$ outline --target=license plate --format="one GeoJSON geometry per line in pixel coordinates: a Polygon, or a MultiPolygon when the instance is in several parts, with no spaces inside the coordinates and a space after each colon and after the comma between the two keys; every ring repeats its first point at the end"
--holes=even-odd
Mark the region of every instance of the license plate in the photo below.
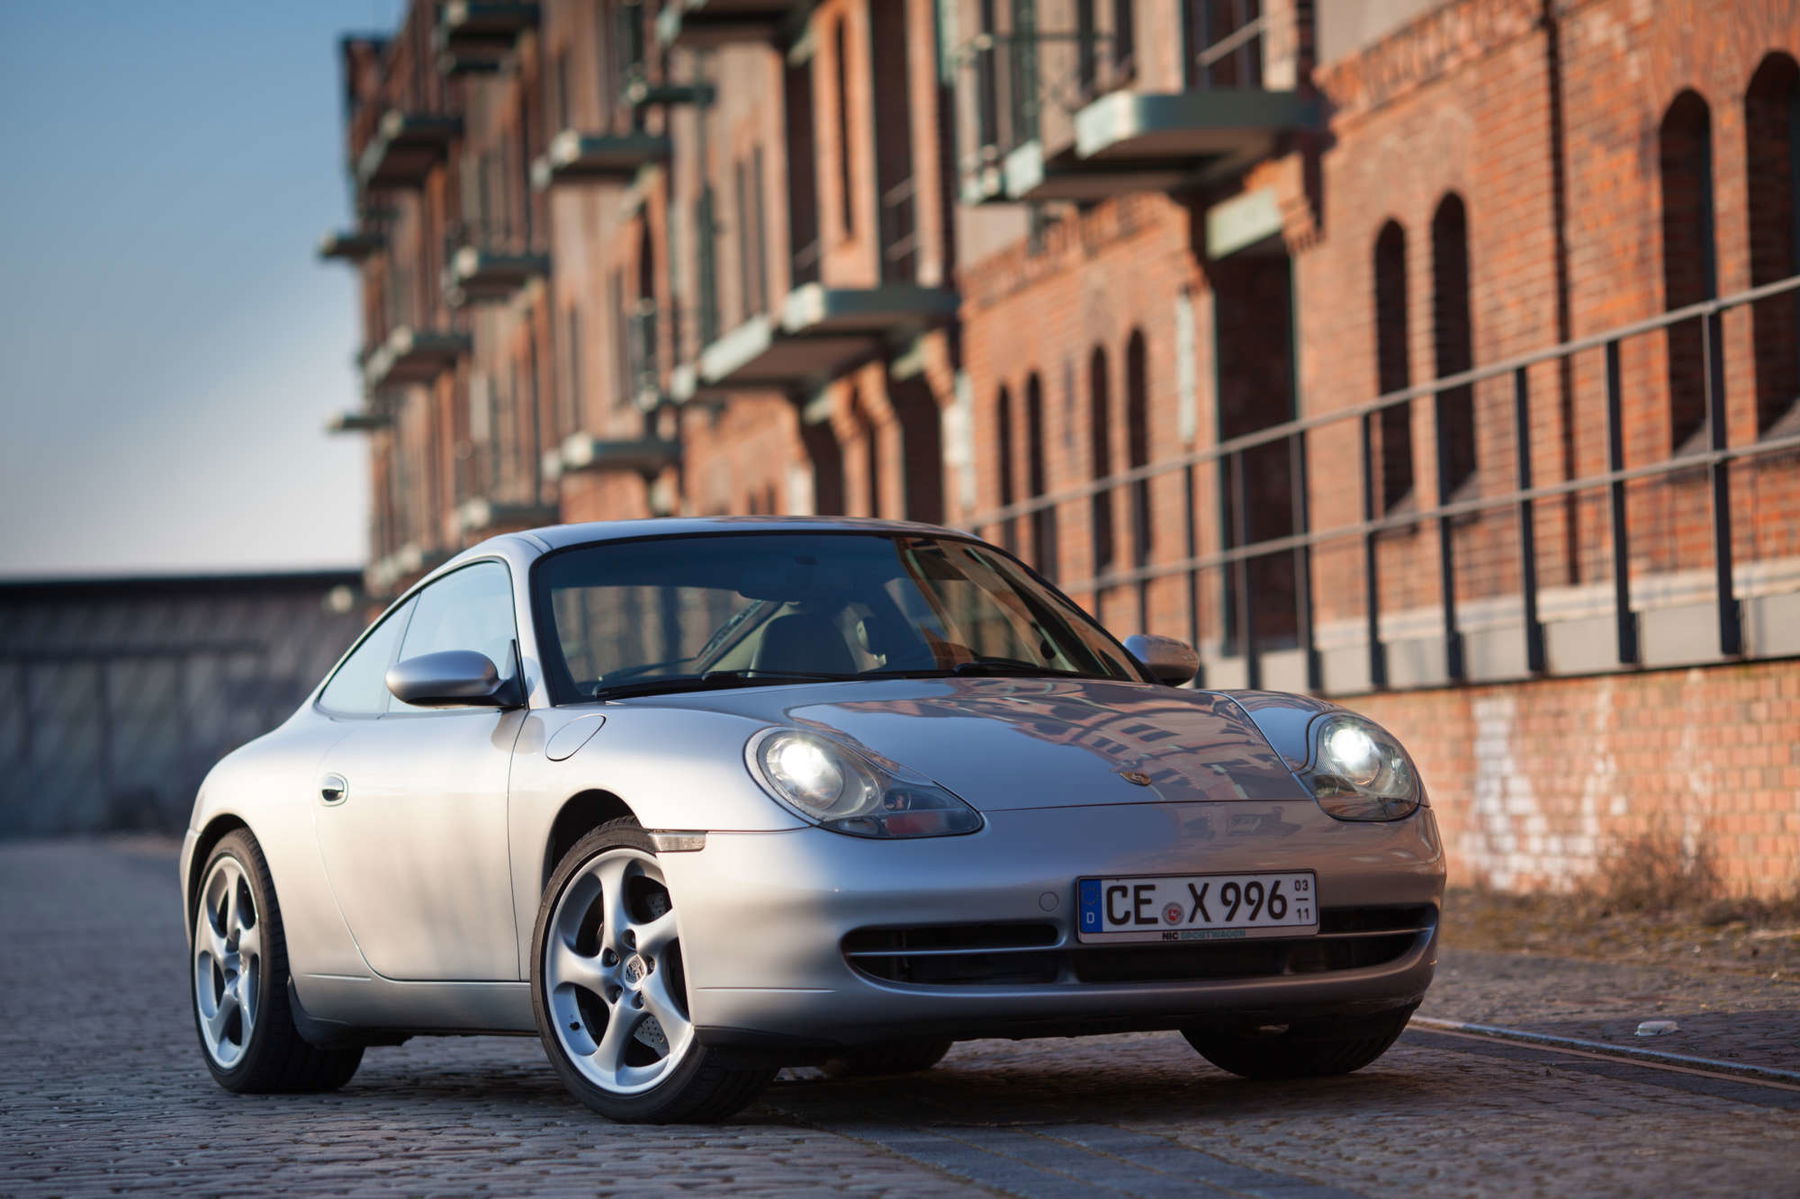
{"type": "Polygon", "coordinates": [[[1078,940],[1085,942],[1165,941],[1174,942],[1303,935],[1318,931],[1318,911],[1315,874],[1305,872],[1100,878],[1078,879],[1078,940]]]}

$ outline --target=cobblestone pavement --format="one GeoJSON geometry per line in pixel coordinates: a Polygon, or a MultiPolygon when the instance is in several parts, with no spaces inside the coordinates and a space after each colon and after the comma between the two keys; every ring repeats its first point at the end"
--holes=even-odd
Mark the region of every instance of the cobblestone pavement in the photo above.
{"type": "MultiPolygon", "coordinates": [[[[1415,1031],[1373,1067],[1348,1078],[1286,1084],[1245,1084],[1207,1066],[1174,1034],[958,1045],[941,1068],[918,1078],[849,1083],[792,1071],[734,1123],[714,1128],[630,1128],[608,1125],[565,1097],[533,1040],[420,1038],[398,1049],[372,1050],[351,1085],[332,1096],[236,1097],[217,1089],[201,1067],[190,1021],[172,857],[166,849],[61,842],[0,847],[0,1195],[362,1193],[857,1195],[1250,1195],[1298,1199],[1351,1195],[1756,1195],[1800,1193],[1800,1093],[1415,1031]]],[[[1797,992],[1538,958],[1451,953],[1427,1010],[1441,1017],[1592,1032],[1635,1017],[1721,1018],[1720,1028],[1639,1043],[1689,1053],[1760,1055],[1793,1047],[1797,992]]]]}

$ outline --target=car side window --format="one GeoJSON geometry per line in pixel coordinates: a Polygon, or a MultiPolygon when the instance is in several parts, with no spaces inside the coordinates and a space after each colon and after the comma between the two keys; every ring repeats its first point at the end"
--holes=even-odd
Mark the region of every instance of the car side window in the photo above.
{"type": "Polygon", "coordinates": [[[320,694],[318,705],[332,714],[355,716],[379,716],[387,710],[391,697],[385,683],[385,672],[395,660],[400,640],[407,627],[407,619],[414,607],[414,601],[410,600],[386,616],[361,642],[335,672],[320,694]]]}
{"type": "MultiPolygon", "coordinates": [[[[415,608],[398,655],[400,661],[447,650],[476,651],[492,660],[502,679],[510,679],[517,673],[513,642],[517,635],[509,570],[499,562],[487,561],[462,568],[428,585],[415,599],[415,608]]],[[[391,711],[432,711],[392,700],[391,711]]]]}

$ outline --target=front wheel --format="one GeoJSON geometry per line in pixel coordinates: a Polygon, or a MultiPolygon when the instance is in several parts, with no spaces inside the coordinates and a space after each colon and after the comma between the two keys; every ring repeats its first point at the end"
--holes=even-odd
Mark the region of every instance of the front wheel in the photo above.
{"type": "Polygon", "coordinates": [[[259,844],[247,829],[237,829],[221,839],[204,864],[196,900],[191,952],[193,1010],[205,1062],[216,1081],[230,1091],[246,1093],[330,1091],[342,1086],[354,1075],[362,1057],[362,1048],[320,1048],[305,1041],[296,1028],[289,1001],[289,975],[281,913],[267,864],[259,844]]]}
{"type": "Polygon", "coordinates": [[[774,1069],[738,1069],[698,1043],[690,1016],[675,908],[650,838],[631,820],[609,822],[577,842],[556,868],[541,903],[533,938],[532,997],[538,1028],[551,1063],[572,1093],[589,1107],[614,1121],[660,1123],[720,1121],[741,1109],[770,1081],[774,1069]]]}
{"type": "Polygon", "coordinates": [[[1371,1017],[1337,1021],[1325,1020],[1244,1029],[1186,1028],[1181,1033],[1194,1049],[1215,1066],[1248,1079],[1273,1080],[1340,1075],[1357,1071],[1379,1058],[1401,1034],[1417,1004],[1371,1017]]]}

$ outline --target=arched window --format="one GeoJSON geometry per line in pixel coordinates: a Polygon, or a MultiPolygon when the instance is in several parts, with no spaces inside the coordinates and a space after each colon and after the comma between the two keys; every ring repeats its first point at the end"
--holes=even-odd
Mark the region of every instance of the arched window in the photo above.
{"type": "MultiPolygon", "coordinates": [[[[1009,389],[1002,385],[996,396],[995,429],[996,478],[998,489],[998,507],[1010,507],[1018,499],[1014,463],[1014,442],[1012,400],[1009,389]]],[[[1010,550],[1017,550],[1016,521],[1010,518],[1003,522],[1000,533],[1001,544],[1010,550]]]]}
{"type": "MultiPolygon", "coordinates": [[[[1750,81],[1744,104],[1748,178],[1748,212],[1751,284],[1759,286],[1800,274],[1800,66],[1787,54],[1771,53],[1762,62],[1750,81]]],[[[1752,308],[1756,365],[1758,434],[1769,433],[1789,412],[1800,411],[1795,402],[1800,396],[1800,300],[1791,292],[1757,302],[1752,308]]]]}
{"type": "MultiPolygon", "coordinates": [[[[1664,296],[1665,308],[1672,311],[1716,296],[1715,223],[1709,105],[1695,92],[1684,91],[1670,105],[1659,128],[1659,154],[1664,296]]],[[[1678,453],[1699,437],[1706,424],[1704,333],[1701,321],[1689,319],[1667,328],[1667,377],[1670,411],[1670,451],[1678,453]]]]}
{"type": "MultiPolygon", "coordinates": [[[[1128,468],[1135,469],[1149,464],[1149,408],[1147,346],[1142,332],[1134,330],[1126,345],[1125,426],[1127,446],[1128,468]]],[[[1131,518],[1133,564],[1140,567],[1148,564],[1151,554],[1150,486],[1147,479],[1131,483],[1131,518]]]]}
{"type": "MultiPolygon", "coordinates": [[[[1108,360],[1104,349],[1096,346],[1090,358],[1089,382],[1090,473],[1096,481],[1113,473],[1111,428],[1112,424],[1108,360]]],[[[1115,561],[1113,493],[1109,488],[1095,493],[1091,498],[1090,521],[1094,573],[1098,575],[1110,569],[1115,561]]]]}
{"type": "MultiPolygon", "coordinates": [[[[1408,292],[1405,230],[1395,221],[1388,221],[1377,236],[1374,257],[1374,307],[1376,322],[1377,395],[1384,395],[1410,387],[1408,292]]],[[[1380,512],[1390,512],[1411,493],[1414,485],[1411,433],[1411,404],[1402,402],[1370,418],[1373,432],[1372,465],[1378,473],[1380,512]]]]}
{"type": "MultiPolygon", "coordinates": [[[[1440,379],[1470,370],[1473,362],[1470,292],[1470,269],[1466,210],[1460,197],[1452,193],[1441,200],[1432,222],[1434,376],[1440,379]]],[[[1473,388],[1465,384],[1438,393],[1435,402],[1440,503],[1449,498],[1474,476],[1477,464],[1473,388]]]]}
{"type": "MultiPolygon", "coordinates": [[[[1025,431],[1027,455],[1027,487],[1029,496],[1035,500],[1048,492],[1048,454],[1049,450],[1044,391],[1040,375],[1034,371],[1027,379],[1025,394],[1025,431]]],[[[1054,507],[1043,507],[1034,512],[1032,521],[1034,566],[1047,577],[1055,578],[1057,572],[1056,553],[1056,513],[1054,507]]]]}

